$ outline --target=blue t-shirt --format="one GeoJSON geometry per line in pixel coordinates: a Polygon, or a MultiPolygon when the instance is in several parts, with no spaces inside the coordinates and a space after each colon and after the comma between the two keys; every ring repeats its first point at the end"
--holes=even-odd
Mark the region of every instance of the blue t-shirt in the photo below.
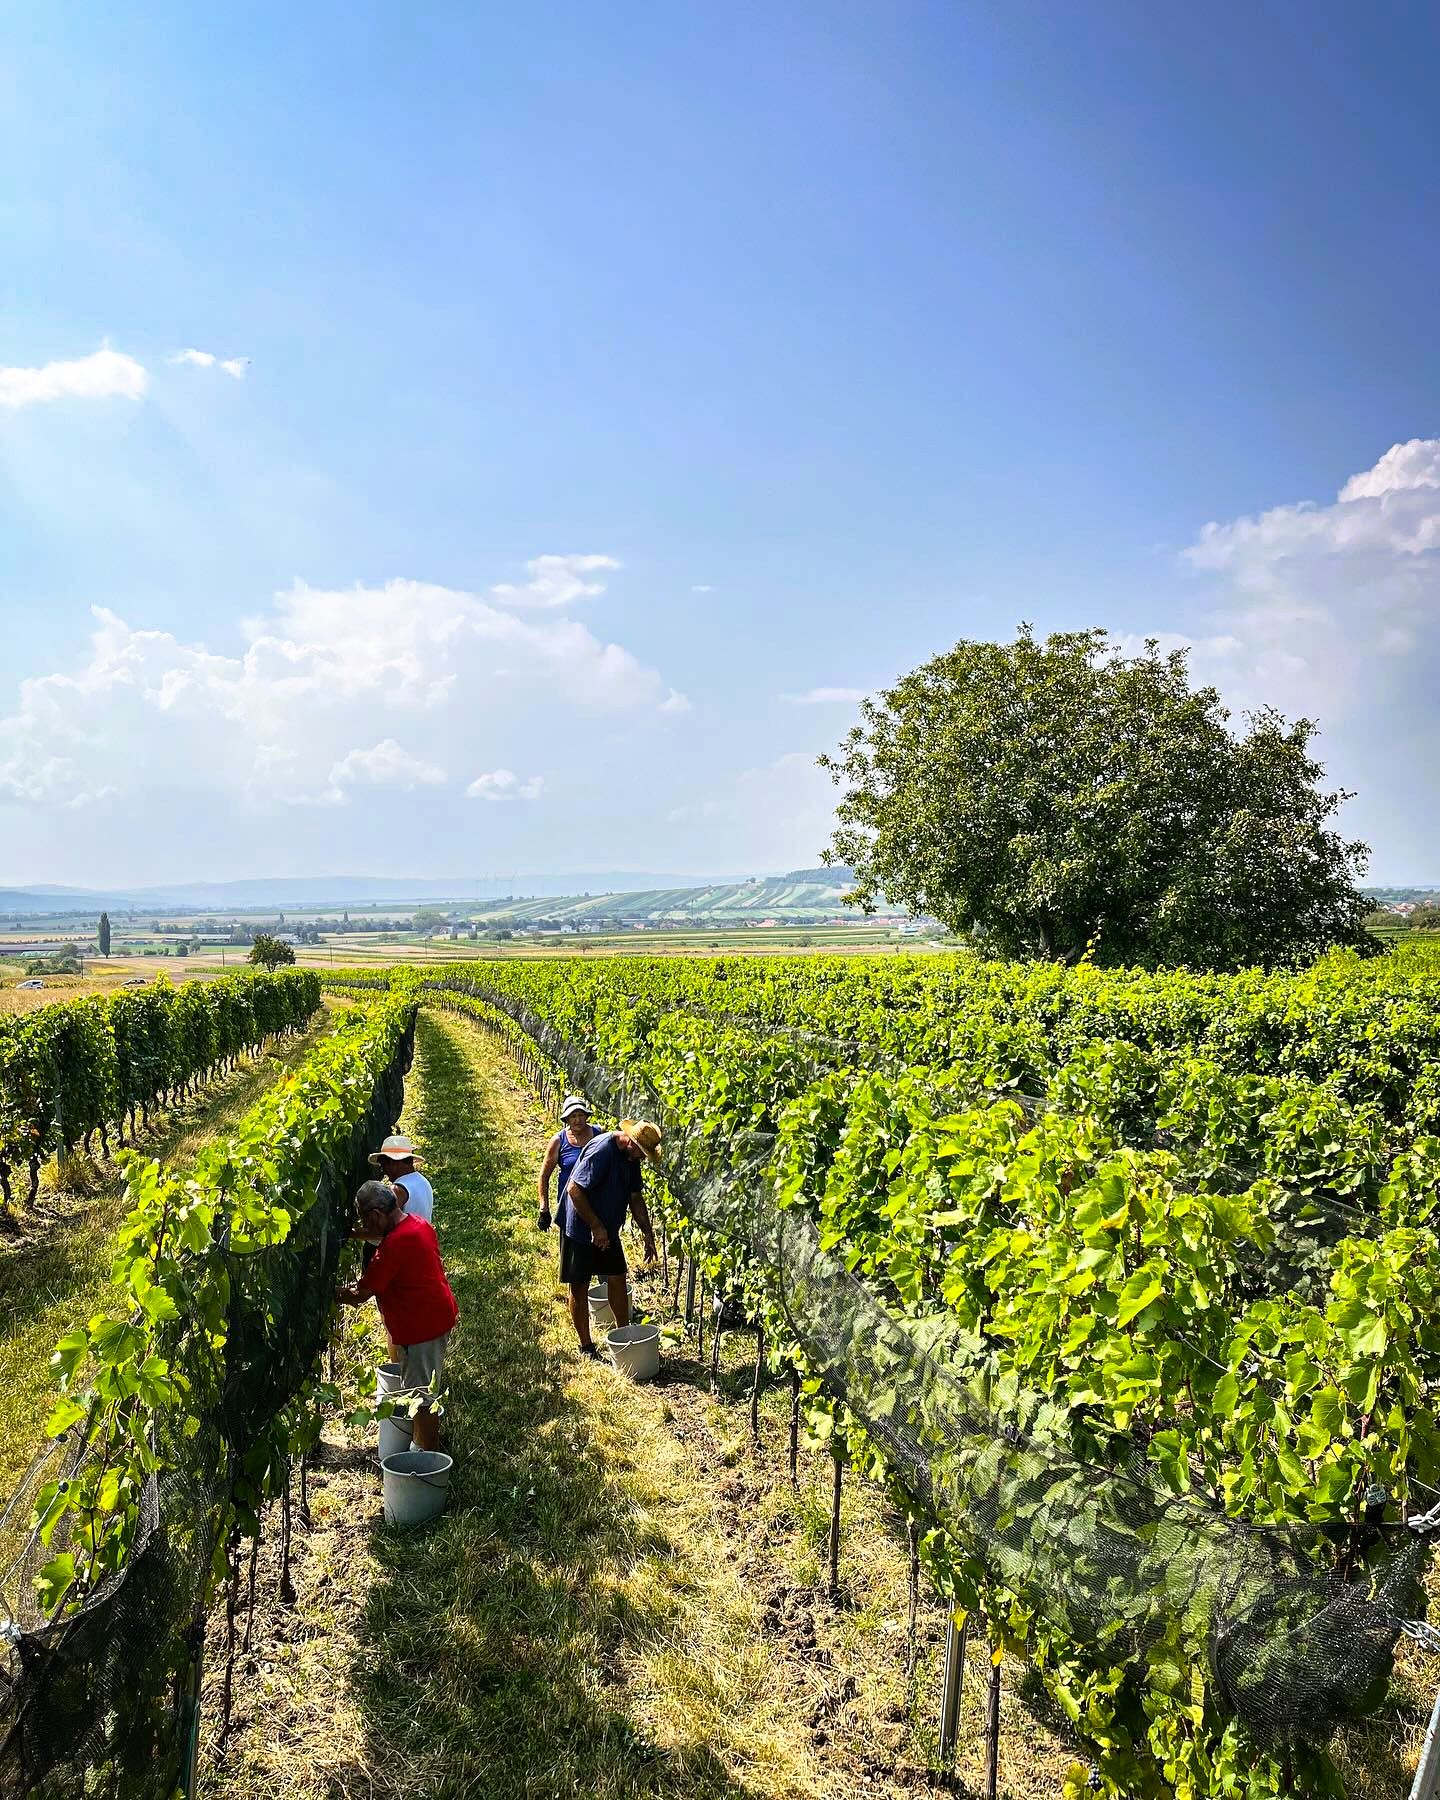
{"type": "MultiPolygon", "coordinates": [[[[616,1132],[603,1132],[585,1146],[569,1178],[583,1191],[594,1215],[614,1238],[621,1230],[632,1198],[642,1190],[641,1164],[618,1146],[616,1132]]],[[[591,1242],[590,1228],[579,1217],[573,1206],[567,1206],[562,1227],[564,1234],[579,1243],[591,1242]]]]}
{"type": "Polygon", "coordinates": [[[559,1135],[557,1171],[558,1175],[555,1217],[561,1231],[565,1231],[565,1222],[569,1212],[568,1193],[568,1183],[576,1165],[589,1143],[593,1143],[598,1133],[594,1134],[585,1145],[578,1145],[572,1142],[566,1129],[562,1128],[559,1135]]]}

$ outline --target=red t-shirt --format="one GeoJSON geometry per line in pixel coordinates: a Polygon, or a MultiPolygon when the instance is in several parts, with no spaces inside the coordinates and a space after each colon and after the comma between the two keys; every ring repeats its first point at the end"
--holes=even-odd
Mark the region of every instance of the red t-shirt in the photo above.
{"type": "Polygon", "coordinates": [[[357,1287],[361,1297],[376,1296],[386,1328],[394,1342],[406,1347],[444,1336],[453,1328],[459,1313],[439,1257],[437,1236],[430,1222],[407,1214],[383,1239],[357,1287]]]}

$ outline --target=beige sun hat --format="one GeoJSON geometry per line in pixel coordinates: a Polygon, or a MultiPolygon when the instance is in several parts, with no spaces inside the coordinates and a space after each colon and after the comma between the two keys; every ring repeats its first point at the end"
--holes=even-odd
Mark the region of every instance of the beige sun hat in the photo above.
{"type": "Polygon", "coordinates": [[[648,1160],[657,1165],[660,1161],[661,1132],[655,1124],[645,1121],[626,1120],[621,1121],[619,1131],[631,1139],[642,1151],[648,1160]]]}
{"type": "Polygon", "coordinates": [[[420,1162],[424,1160],[410,1139],[402,1135],[392,1135],[385,1138],[379,1150],[371,1154],[367,1159],[370,1166],[379,1167],[383,1162],[410,1159],[420,1162]]]}

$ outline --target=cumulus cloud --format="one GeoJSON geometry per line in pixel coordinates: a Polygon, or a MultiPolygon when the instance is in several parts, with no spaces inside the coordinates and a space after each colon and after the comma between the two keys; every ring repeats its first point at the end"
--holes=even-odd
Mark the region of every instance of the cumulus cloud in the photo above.
{"type": "Polygon", "coordinates": [[[1239,712],[1267,703],[1318,719],[1324,731],[1320,750],[1333,781],[1358,793],[1345,812],[1346,828],[1374,845],[1374,879],[1433,882],[1440,871],[1440,842],[1430,790],[1430,773],[1440,752],[1440,717],[1433,698],[1440,685],[1440,437],[1397,442],[1373,463],[1342,482],[1332,502],[1296,501],[1248,516],[1206,524],[1182,558],[1206,589],[1215,636],[1198,640],[1209,662],[1200,670],[1239,712]]]}
{"type": "Polygon", "coordinates": [[[137,360],[107,347],[77,360],[52,362],[38,368],[0,367],[0,407],[14,409],[68,397],[91,399],[115,397],[141,399],[148,385],[148,373],[137,360]]]}
{"type": "Polygon", "coordinates": [[[780,697],[793,705],[812,705],[838,703],[854,703],[866,697],[867,690],[858,688],[831,686],[819,686],[799,694],[785,694],[780,697]]]}
{"type": "Polygon", "coordinates": [[[466,797],[496,802],[516,798],[531,800],[539,798],[544,788],[543,776],[533,776],[522,783],[510,769],[500,768],[477,777],[466,789],[466,797]]]}
{"type": "Polygon", "coordinates": [[[606,590],[606,583],[587,579],[595,573],[619,571],[621,563],[606,555],[546,554],[531,560],[524,565],[531,580],[524,585],[502,584],[492,589],[492,596],[505,604],[550,609],[565,607],[578,600],[597,596],[606,590]]]}
{"type": "Polygon", "coordinates": [[[207,369],[218,365],[221,370],[235,379],[243,379],[251,360],[248,356],[221,360],[213,353],[193,348],[189,348],[178,352],[168,359],[172,365],[185,365],[207,369]]]}
{"type": "MultiPolygon", "coordinates": [[[[638,733],[687,703],[621,644],[604,642],[574,619],[517,617],[474,594],[402,579],[378,587],[323,591],[298,582],[259,617],[244,622],[233,654],[138,627],[98,608],[90,652],[78,667],[21,681],[16,711],[0,720],[0,798],[34,809],[90,804],[100,795],[139,812],[157,792],[256,812],[294,804],[326,805],[377,787],[440,787],[448,767],[477,761],[494,739],[511,740],[544,722],[547,733],[638,733]]],[[[544,790],[539,775],[514,784],[515,797],[533,799],[544,790]]]]}
{"type": "Polygon", "coordinates": [[[1195,636],[1167,631],[1157,631],[1149,633],[1117,633],[1112,640],[1119,655],[1127,659],[1142,656],[1152,641],[1161,655],[1167,655],[1179,648],[1191,652],[1191,668],[1197,668],[1208,663],[1221,663],[1243,652],[1244,646],[1238,638],[1228,633],[1195,636]]]}
{"type": "Polygon", "coordinates": [[[340,798],[347,798],[346,790],[358,784],[395,788],[403,791],[413,791],[417,786],[442,784],[447,778],[443,769],[408,752],[393,738],[386,738],[369,749],[355,748],[332,766],[329,773],[329,786],[340,798]]]}
{"type": "Polygon", "coordinates": [[[1427,660],[1440,651],[1440,439],[1418,439],[1392,446],[1373,466],[1348,478],[1330,504],[1300,501],[1232,521],[1207,523],[1183,555],[1190,569],[1217,580],[1221,633],[1216,640],[1237,669],[1248,671],[1250,688],[1287,704],[1323,708],[1332,716],[1373,701],[1394,678],[1387,667],[1397,657],[1416,653],[1427,660]]]}
{"type": "Polygon", "coordinates": [[[707,594],[713,592],[715,588],[710,584],[698,584],[691,587],[692,593],[701,594],[707,594]]]}

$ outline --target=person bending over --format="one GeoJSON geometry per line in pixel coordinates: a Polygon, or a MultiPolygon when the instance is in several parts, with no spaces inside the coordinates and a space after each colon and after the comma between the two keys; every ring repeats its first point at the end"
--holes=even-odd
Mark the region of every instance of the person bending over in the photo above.
{"type": "MultiPolygon", "coordinates": [[[[373,1295],[402,1368],[399,1391],[411,1393],[440,1386],[448,1337],[459,1312],[442,1266],[435,1231],[428,1221],[406,1213],[398,1191],[378,1179],[363,1183],[355,1197],[361,1233],[377,1250],[357,1283],[336,1288],[337,1302],[358,1306],[373,1295]]],[[[439,1422],[427,1399],[414,1417],[413,1445],[417,1450],[439,1449],[439,1422]]]]}
{"type": "MultiPolygon", "coordinates": [[[[390,1135],[385,1138],[380,1149],[367,1158],[369,1165],[377,1170],[380,1178],[396,1189],[406,1213],[433,1223],[434,1192],[427,1177],[416,1169],[416,1163],[422,1159],[412,1141],[401,1135],[390,1135]]],[[[376,1248],[367,1243],[362,1253],[362,1270],[367,1270],[376,1248]]],[[[400,1360],[399,1347],[391,1340],[389,1352],[391,1362],[400,1360]]]]}
{"type": "Polygon", "coordinates": [[[647,1160],[658,1165],[661,1135],[654,1123],[623,1120],[618,1130],[597,1135],[583,1150],[567,1183],[561,1244],[560,1277],[569,1289],[571,1314],[582,1354],[593,1358],[598,1354],[591,1340],[588,1291],[594,1280],[605,1279],[611,1310],[619,1327],[629,1325],[627,1266],[619,1235],[628,1211],[632,1212],[644,1238],[647,1261],[654,1264],[656,1252],[653,1229],[643,1194],[641,1164],[647,1160]]]}

